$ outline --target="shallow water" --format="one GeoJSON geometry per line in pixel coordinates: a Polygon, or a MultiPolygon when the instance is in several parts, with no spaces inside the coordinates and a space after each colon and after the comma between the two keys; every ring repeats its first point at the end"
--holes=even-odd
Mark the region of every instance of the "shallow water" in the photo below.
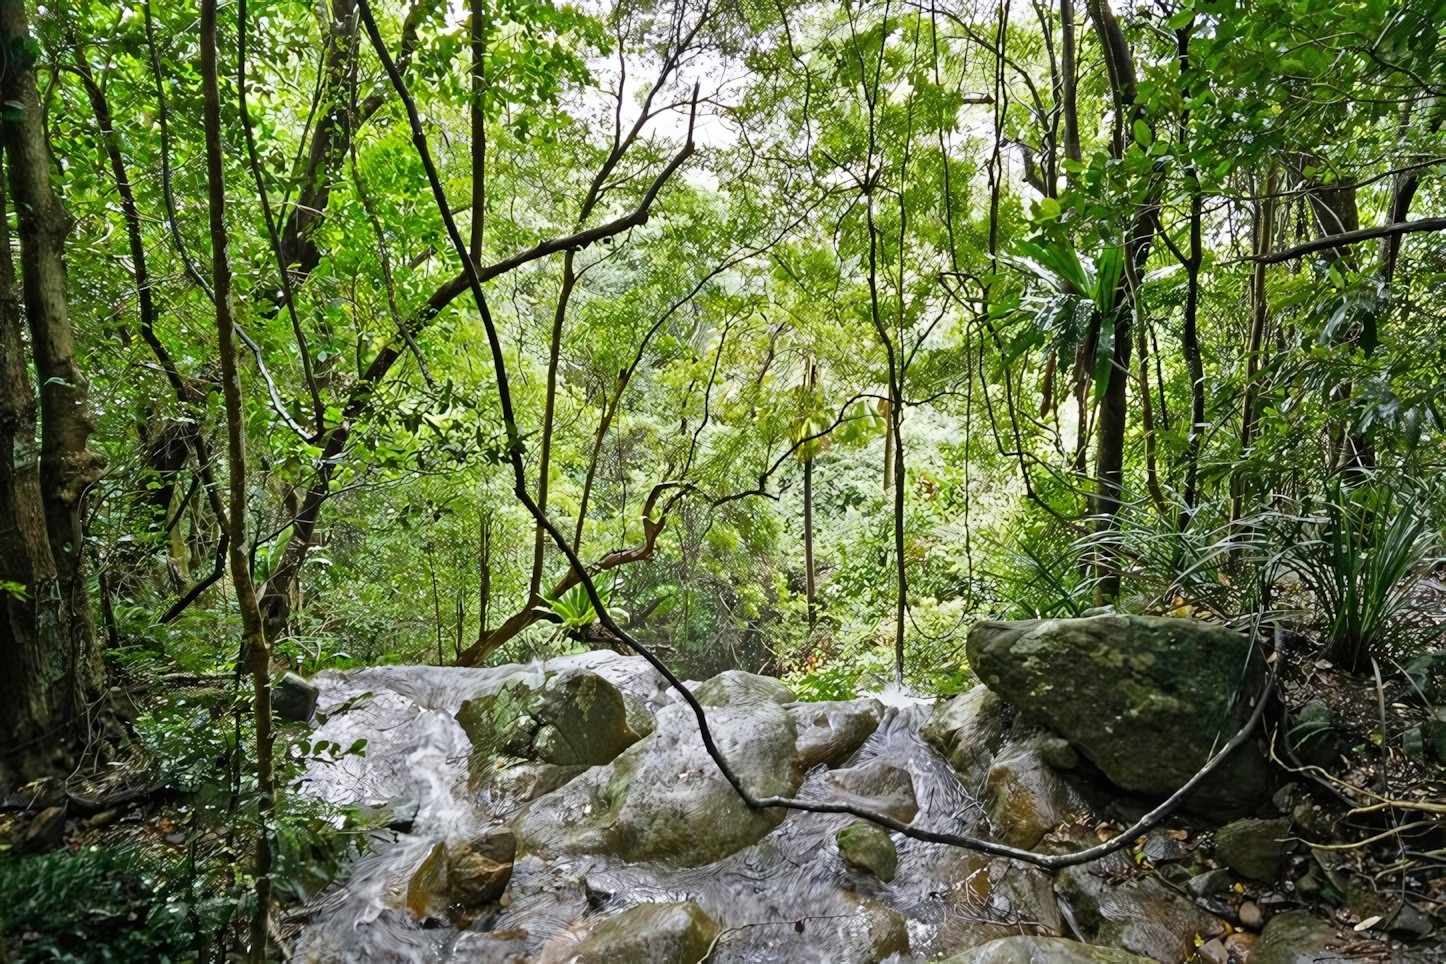
{"type": "MultiPolygon", "coordinates": [[[[335,803],[376,805],[400,796],[417,802],[412,832],[395,835],[358,860],[351,879],[320,894],[307,907],[295,959],[316,962],[445,962],[566,961],[575,940],[598,918],[641,902],[694,900],[723,927],[710,962],[872,962],[869,929],[878,925],[882,906],[904,915],[911,950],[884,959],[899,964],[929,959],[1012,932],[1059,931],[1060,925],[1048,878],[1032,870],[953,848],[893,836],[900,855],[892,884],[844,868],[833,837],[852,817],[793,812],[766,838],[716,863],[686,869],[655,862],[629,864],[608,855],[546,860],[530,855],[517,860],[508,893],[509,905],[462,932],[440,921],[418,922],[403,902],[408,879],[436,842],[467,840],[515,815],[467,792],[469,741],[452,715],[463,701],[521,671],[542,674],[543,663],[486,669],[394,666],[318,674],[322,712],[369,692],[356,708],[329,718],[314,735],[347,746],[360,737],[369,740],[365,755],[311,770],[304,789],[335,803]]],[[[948,766],[917,735],[931,707],[899,694],[883,694],[884,721],[845,765],[880,759],[910,771],[919,808],[914,825],[966,833],[988,832],[978,807],[948,766]]],[[[657,711],[681,700],[641,658],[598,651],[545,663],[546,671],[585,665],[657,711]]],[[[798,796],[826,798],[825,767],[810,772],[798,796]]]]}

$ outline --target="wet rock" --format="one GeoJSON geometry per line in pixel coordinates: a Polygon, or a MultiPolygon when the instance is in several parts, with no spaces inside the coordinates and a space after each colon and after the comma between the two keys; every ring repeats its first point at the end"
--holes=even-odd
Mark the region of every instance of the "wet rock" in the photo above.
{"type": "Polygon", "coordinates": [[[857,820],[836,833],[836,842],[841,856],[845,864],[853,868],[870,872],[880,880],[886,883],[893,881],[897,867],[897,850],[888,833],[882,828],[862,820],[857,820]]]}
{"type": "Polygon", "coordinates": [[[694,902],[639,904],[604,920],[563,959],[576,964],[632,964],[637,961],[652,964],[694,964],[704,958],[719,932],[719,926],[694,902]]]}
{"type": "Polygon", "coordinates": [[[420,921],[449,915],[455,922],[496,901],[502,896],[511,878],[516,848],[516,838],[508,828],[496,828],[466,844],[449,849],[445,842],[437,841],[408,880],[405,897],[406,906],[420,921]]]}
{"type": "Polygon", "coordinates": [[[447,900],[447,875],[448,855],[445,843],[439,840],[431,849],[408,881],[405,898],[407,908],[420,920],[435,916],[445,911],[447,900]]]}
{"type": "Polygon", "coordinates": [[[860,899],[861,913],[848,921],[844,928],[845,935],[855,939],[855,943],[864,954],[858,955],[873,964],[877,964],[894,954],[906,954],[909,950],[907,922],[900,913],[873,900],[860,899]]]}
{"type": "Polygon", "coordinates": [[[1251,954],[1250,964],[1347,964],[1351,959],[1338,951],[1346,942],[1332,926],[1305,911],[1291,911],[1273,917],[1262,933],[1251,954]]]}
{"type": "Polygon", "coordinates": [[[1072,821],[1076,815],[1086,810],[1087,805],[1042,758],[1039,746],[1050,737],[1037,733],[1034,737],[1006,743],[999,751],[988,771],[982,797],[993,837],[1000,842],[1024,849],[1033,849],[1055,826],[1072,821]]]}
{"type": "Polygon", "coordinates": [[[970,949],[947,959],[943,964],[1150,964],[1150,959],[1117,948],[1083,944],[1077,941],[1054,937],[1017,935],[997,939],[970,949]]]}
{"type": "Polygon", "coordinates": [[[756,702],[791,703],[797,699],[796,695],[778,679],[737,670],[728,670],[707,680],[694,691],[694,695],[700,704],[706,707],[715,707],[756,702]]]}
{"type": "Polygon", "coordinates": [[[836,797],[894,818],[906,825],[919,813],[912,776],[907,770],[892,765],[879,758],[858,767],[830,771],[826,778],[836,797]]]}
{"type": "Polygon", "coordinates": [[[1152,861],[1157,863],[1182,860],[1191,853],[1192,849],[1184,832],[1161,828],[1157,828],[1146,834],[1143,852],[1152,861]]]}
{"type": "Polygon", "coordinates": [[[1224,946],[1227,952],[1236,964],[1246,964],[1250,959],[1260,935],[1255,933],[1236,931],[1226,936],[1224,940],[1224,946]]]}
{"type": "MultiPolygon", "coordinates": [[[[761,839],[785,819],[787,812],[776,808],[753,812],[736,794],[702,746],[695,717],[688,706],[674,703],[658,712],[658,730],[604,766],[592,768],[558,790],[535,800],[515,821],[523,852],[545,855],[612,854],[628,862],[663,860],[689,867],[711,863],[761,839]]],[[[726,705],[711,707],[707,717],[717,745],[750,791],[757,796],[795,795],[809,767],[809,759],[798,750],[796,715],[775,699],[735,699],[740,692],[754,692],[753,685],[734,672],[732,682],[715,689],[733,694],[726,705]]],[[[867,735],[854,731],[860,742],[867,735]]]]}
{"type": "Polygon", "coordinates": [[[15,854],[37,854],[47,852],[60,845],[63,840],[67,807],[65,805],[46,807],[32,818],[23,833],[11,848],[15,854]]]}
{"type": "Polygon", "coordinates": [[[520,806],[557,789],[587,770],[587,766],[561,766],[553,764],[520,762],[500,758],[487,768],[475,767],[471,784],[472,790],[485,794],[506,813],[510,806],[520,806]]]}
{"type": "Polygon", "coordinates": [[[1254,901],[1243,901],[1238,910],[1238,915],[1242,926],[1253,931],[1259,931],[1264,925],[1264,916],[1259,906],[1254,901]]]}
{"type": "Polygon", "coordinates": [[[1119,851],[1099,860],[1062,869],[1056,877],[1055,890],[1078,934],[1089,943],[1114,947],[1170,964],[1176,964],[1196,952],[1193,940],[1197,934],[1206,939],[1224,934],[1223,923],[1153,877],[1138,877],[1133,862],[1119,851]]]}
{"type": "Polygon", "coordinates": [[[1387,928],[1391,934],[1411,939],[1419,939],[1427,936],[1433,931],[1433,925],[1431,919],[1409,904],[1403,903],[1397,915],[1392,919],[1387,928]]]}
{"type": "Polygon", "coordinates": [[[1215,857],[1243,876],[1261,881],[1273,881],[1279,874],[1283,850],[1283,843],[1289,831],[1289,821],[1285,818],[1269,820],[1247,818],[1231,822],[1218,830],[1215,837],[1215,857]]]}
{"type": "Polygon", "coordinates": [[[1196,953],[1203,964],[1229,964],[1229,952],[1220,938],[1212,938],[1201,946],[1196,953]]]}
{"type": "Polygon", "coordinates": [[[296,722],[309,722],[315,713],[319,691],[319,687],[294,672],[286,672],[271,688],[271,703],[273,715],[279,719],[296,722]]]}
{"type": "Polygon", "coordinates": [[[955,768],[966,786],[972,791],[981,786],[1000,747],[1006,726],[1006,704],[994,691],[985,686],[976,686],[946,702],[936,704],[930,720],[920,732],[921,737],[955,768]]]}
{"type": "Polygon", "coordinates": [[[805,766],[811,767],[821,763],[833,767],[842,764],[877,728],[883,717],[884,708],[877,700],[867,698],[854,700],[797,704],[788,709],[795,722],[797,750],[805,766]]]}
{"type": "Polygon", "coordinates": [[[1189,879],[1185,885],[1186,892],[1192,897],[1199,898],[1221,893],[1230,889],[1234,879],[1230,870],[1222,868],[1203,873],[1189,879]]]}
{"type": "MultiPolygon", "coordinates": [[[[1167,796],[1188,780],[1210,757],[1214,748],[1241,728],[1250,711],[1249,700],[1264,679],[1264,663],[1257,646],[1243,635],[1192,620],[1136,616],[1101,615],[1092,618],[978,623],[970,632],[967,647],[970,664],[989,688],[1069,741],[1121,788],[1155,797],[1167,796]],[[1246,685],[1246,697],[1236,698],[1242,680],[1246,685]]],[[[1190,802],[1196,811],[1237,814],[1251,808],[1271,793],[1267,763],[1254,742],[1242,745],[1190,802]]]]}
{"type": "Polygon", "coordinates": [[[539,687],[534,676],[519,675],[503,683],[495,692],[463,702],[455,716],[473,745],[474,778],[478,765],[489,765],[497,756],[509,756],[560,766],[595,766],[608,762],[645,735],[636,728],[647,713],[640,705],[631,708],[616,686],[588,669],[572,668],[548,677],[539,687]]]}
{"type": "Polygon", "coordinates": [[[516,852],[516,837],[509,828],[497,828],[471,841],[469,846],[450,855],[448,862],[448,893],[452,903],[469,910],[481,908],[497,900],[503,895],[510,880],[516,852]]]}

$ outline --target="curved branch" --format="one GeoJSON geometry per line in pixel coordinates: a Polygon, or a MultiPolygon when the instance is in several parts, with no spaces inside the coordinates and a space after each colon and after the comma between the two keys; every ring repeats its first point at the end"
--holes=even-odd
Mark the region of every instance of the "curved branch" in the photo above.
{"type": "Polygon", "coordinates": [[[1388,238],[1410,233],[1439,231],[1446,230],[1446,217],[1429,217],[1411,221],[1394,223],[1323,236],[1292,247],[1242,260],[1266,264],[1281,263],[1320,251],[1352,245],[1365,241],[1382,238],[1388,238]]]}

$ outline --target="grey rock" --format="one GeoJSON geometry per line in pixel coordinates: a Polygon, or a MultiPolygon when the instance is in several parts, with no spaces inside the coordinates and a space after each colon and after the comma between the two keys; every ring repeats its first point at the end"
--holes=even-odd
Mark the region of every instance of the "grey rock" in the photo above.
{"type": "Polygon", "coordinates": [[[866,698],[847,701],[831,701],[797,704],[787,709],[795,722],[797,751],[806,769],[822,763],[832,767],[842,764],[877,728],[883,717],[884,707],[875,699],[866,698]]]}
{"type": "MultiPolygon", "coordinates": [[[[703,749],[692,709],[682,703],[660,709],[657,732],[629,748],[608,765],[592,768],[558,790],[536,799],[515,820],[522,851],[545,856],[608,853],[627,861],[662,860],[690,867],[711,863],[761,839],[782,822],[788,812],[775,808],[754,812],[744,804],[703,749]]],[[[736,672],[716,690],[732,694],[725,705],[710,707],[707,717],[717,745],[750,791],[757,796],[794,795],[802,783],[811,759],[799,751],[797,714],[772,698],[737,698],[739,694],[773,687],[756,686],[736,672]]],[[[846,756],[858,748],[845,742],[834,748],[846,756]]],[[[861,742],[868,734],[859,726],[848,736],[861,742]]]]}
{"type": "Polygon", "coordinates": [[[885,883],[892,882],[897,868],[897,849],[886,831],[874,824],[858,820],[836,833],[836,840],[843,862],[853,868],[868,871],[885,883]]]}
{"type": "Polygon", "coordinates": [[[728,670],[704,682],[694,693],[695,698],[705,707],[724,706],[741,703],[766,702],[785,704],[796,700],[795,694],[778,679],[737,670],[728,670]]]}
{"type": "Polygon", "coordinates": [[[652,903],[636,905],[602,921],[566,956],[544,956],[544,960],[564,960],[578,964],[634,964],[639,961],[654,964],[696,964],[705,956],[719,932],[719,926],[693,901],[674,903],[652,903]]]}
{"type": "Polygon", "coordinates": [[[1284,818],[1269,820],[1247,818],[1231,822],[1218,830],[1215,839],[1215,857],[1243,876],[1261,881],[1273,881],[1279,874],[1283,850],[1283,843],[1289,829],[1289,820],[1284,818]]]}
{"type": "MultiPolygon", "coordinates": [[[[489,693],[463,702],[455,715],[474,748],[469,764],[474,790],[492,778],[499,758],[514,758],[557,767],[587,767],[605,764],[642,738],[656,724],[640,702],[625,697],[615,685],[589,670],[574,667],[546,678],[539,687],[535,675],[518,674],[489,693]]],[[[537,775],[542,783],[518,787],[526,795],[548,784],[559,785],[559,771],[540,772],[518,778],[523,785],[537,775]]]]}
{"type": "Polygon", "coordinates": [[[1157,828],[1146,834],[1143,852],[1150,860],[1156,863],[1180,860],[1189,855],[1192,849],[1187,840],[1183,839],[1164,828],[1157,828]]]}
{"type": "Polygon", "coordinates": [[[1002,843],[1025,849],[1033,849],[1056,826],[1070,822],[1088,809],[1084,800],[1066,784],[1057,771],[1043,760],[1039,747],[1050,737],[1041,731],[1031,737],[1006,742],[995,757],[985,780],[982,797],[993,837],[1002,843]]]}
{"type": "Polygon", "coordinates": [[[1117,948],[1083,944],[1077,941],[1054,937],[1017,935],[992,940],[949,958],[942,964],[1152,964],[1150,959],[1117,948]]]}
{"type": "Polygon", "coordinates": [[[1264,926],[1264,916],[1259,906],[1254,901],[1243,901],[1238,910],[1238,915],[1242,926],[1254,931],[1258,931],[1264,926]]]}
{"type": "Polygon", "coordinates": [[[1205,939],[1224,934],[1224,926],[1219,920],[1153,877],[1133,877],[1134,862],[1118,851],[1095,862],[1065,868],[1056,876],[1055,891],[1080,937],[1092,944],[1115,947],[1168,964],[1177,964],[1196,952],[1193,940],[1196,933],[1205,939]]]}
{"type": "Polygon", "coordinates": [[[1251,954],[1251,964],[1348,964],[1353,959],[1337,950],[1350,942],[1334,928],[1306,911],[1292,911],[1274,916],[1264,929],[1251,954]]]}
{"type": "Polygon", "coordinates": [[[1198,957],[1205,964],[1229,964],[1230,955],[1220,938],[1212,938],[1201,946],[1198,950],[1198,957]]]}
{"type": "Polygon", "coordinates": [[[936,704],[930,720],[921,730],[921,737],[958,772],[966,787],[975,791],[982,785],[1003,740],[1007,704],[987,686],[976,686],[946,702],[936,704]]]}
{"type": "Polygon", "coordinates": [[[907,770],[891,765],[880,758],[858,767],[831,771],[825,778],[838,798],[892,817],[906,824],[913,820],[919,810],[912,777],[907,770]]]}
{"type": "MultiPolygon", "coordinates": [[[[1243,635],[1193,620],[1135,616],[1104,615],[1091,618],[978,623],[970,632],[967,645],[968,660],[982,681],[1001,697],[1043,723],[1095,763],[1119,787],[1153,797],[1165,797],[1183,785],[1211,756],[1213,749],[1240,729],[1250,712],[1250,699],[1264,682],[1264,663],[1258,647],[1243,635]]],[[[1237,749],[1189,803],[1196,811],[1231,814],[1249,811],[1271,792],[1269,768],[1258,747],[1251,741],[1237,749]]]]}
{"type": "Polygon", "coordinates": [[[448,891],[453,903],[468,909],[481,908],[499,899],[503,894],[510,880],[516,851],[516,837],[508,828],[498,828],[473,840],[469,846],[449,855],[448,868],[448,891]]]}
{"type": "Polygon", "coordinates": [[[281,678],[272,684],[271,693],[272,714],[279,719],[295,722],[309,722],[315,713],[320,688],[294,672],[285,672],[281,678]]]}
{"type": "Polygon", "coordinates": [[[1231,888],[1234,879],[1230,870],[1222,868],[1203,873],[1189,879],[1185,885],[1186,892],[1192,897],[1199,898],[1225,892],[1231,888]]]}

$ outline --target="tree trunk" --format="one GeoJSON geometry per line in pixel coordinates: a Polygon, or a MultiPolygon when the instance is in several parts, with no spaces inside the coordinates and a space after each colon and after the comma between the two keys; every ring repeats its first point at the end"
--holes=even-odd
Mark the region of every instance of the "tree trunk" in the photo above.
{"type": "Polygon", "coordinates": [[[58,618],[47,610],[55,594],[56,574],[45,529],[36,436],[36,405],[23,348],[20,305],[10,248],[8,209],[0,182],[0,789],[6,789],[15,776],[28,777],[40,769],[33,760],[44,746],[41,739],[51,721],[51,702],[46,670],[58,618]]]}
{"type": "MultiPolygon", "coordinates": [[[[83,501],[90,487],[100,478],[106,460],[87,445],[95,424],[87,399],[87,384],[74,359],[73,334],[67,308],[63,246],[72,221],[51,187],[51,161],[38,97],[24,0],[0,0],[0,38],[10,53],[4,78],[3,99],[15,108],[6,112],[3,129],[10,193],[16,211],[20,247],[22,291],[40,397],[41,421],[39,483],[43,520],[24,520],[26,527],[43,526],[51,563],[33,555],[17,564],[43,580],[53,571],[54,621],[42,616],[38,628],[45,651],[42,671],[52,697],[47,710],[68,735],[82,737],[92,715],[84,711],[103,696],[103,672],[83,570],[83,501]]],[[[13,508],[28,515],[34,508],[31,496],[15,492],[13,508]]],[[[26,409],[26,392],[6,398],[6,408],[26,409]]],[[[15,423],[24,453],[24,417],[15,423]]],[[[22,701],[31,708],[42,705],[29,693],[22,701]]],[[[33,530],[19,537],[23,544],[34,540],[33,530]]],[[[24,461],[10,468],[29,473],[24,461]]],[[[50,609],[37,595],[35,605],[50,609]]]]}
{"type": "Polygon", "coordinates": [[[254,693],[253,709],[257,752],[257,786],[260,824],[253,869],[256,886],[256,906],[251,926],[249,959],[256,964],[264,964],[269,930],[271,849],[267,821],[274,804],[271,719],[269,683],[270,658],[248,556],[246,455],[243,399],[237,360],[225,210],[224,154],[221,139],[221,113],[217,71],[216,26],[217,0],[203,0],[200,17],[202,78],[210,228],[218,342],[227,427],[229,484],[229,566],[242,621],[244,666],[251,674],[254,693]]]}

